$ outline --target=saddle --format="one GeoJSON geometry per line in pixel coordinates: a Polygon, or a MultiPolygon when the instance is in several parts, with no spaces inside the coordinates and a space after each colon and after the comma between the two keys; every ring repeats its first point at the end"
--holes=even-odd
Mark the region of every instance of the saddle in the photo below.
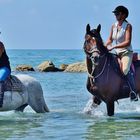
{"type": "Polygon", "coordinates": [[[24,87],[22,83],[16,76],[12,75],[10,75],[4,82],[4,92],[7,91],[13,91],[22,92],[23,91],[23,87],[24,87]]]}
{"type": "MultiPolygon", "coordinates": [[[[122,82],[120,89],[120,92],[121,96],[125,98],[127,94],[128,98],[129,96],[130,90],[130,86],[129,88],[127,81],[125,79],[123,73],[122,75],[121,64],[120,60],[117,55],[113,54],[110,54],[110,62],[113,67],[115,72],[123,79],[122,82]]],[[[137,53],[134,53],[133,56],[132,64],[131,65],[130,72],[133,73],[135,79],[135,74],[136,74],[135,72],[137,67],[140,67],[140,60],[137,53]]]]}
{"type": "MultiPolygon", "coordinates": [[[[115,71],[121,76],[122,76],[121,64],[120,57],[119,59],[118,55],[114,54],[110,54],[111,65],[113,66],[115,71]]],[[[135,74],[136,67],[140,67],[140,58],[138,57],[138,53],[133,53],[133,57],[131,66],[130,71],[135,74]]]]}

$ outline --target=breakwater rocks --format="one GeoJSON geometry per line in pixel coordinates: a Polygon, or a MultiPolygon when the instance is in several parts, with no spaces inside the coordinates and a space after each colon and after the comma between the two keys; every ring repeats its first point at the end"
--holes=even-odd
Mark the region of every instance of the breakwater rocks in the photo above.
{"type": "Polygon", "coordinates": [[[63,72],[61,71],[66,72],[85,72],[87,71],[85,61],[81,62],[79,62],[71,64],[61,64],[59,68],[56,67],[52,61],[44,61],[35,68],[34,68],[30,65],[22,64],[24,65],[19,65],[16,67],[16,71],[33,71],[48,72],[63,72]]]}
{"type": "Polygon", "coordinates": [[[19,65],[16,67],[16,71],[35,71],[33,67],[32,66],[23,64],[24,65],[19,65]]]}

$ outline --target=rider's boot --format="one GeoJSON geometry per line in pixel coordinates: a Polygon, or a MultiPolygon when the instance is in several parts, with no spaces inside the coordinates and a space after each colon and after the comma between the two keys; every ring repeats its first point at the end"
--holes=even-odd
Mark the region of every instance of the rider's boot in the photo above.
{"type": "Polygon", "coordinates": [[[4,91],[4,82],[2,81],[0,81],[0,107],[2,107],[3,103],[4,91]]]}
{"type": "Polygon", "coordinates": [[[127,81],[130,88],[130,97],[131,101],[138,101],[138,99],[136,91],[136,86],[134,76],[132,72],[130,70],[127,75],[125,77],[127,81]]]}

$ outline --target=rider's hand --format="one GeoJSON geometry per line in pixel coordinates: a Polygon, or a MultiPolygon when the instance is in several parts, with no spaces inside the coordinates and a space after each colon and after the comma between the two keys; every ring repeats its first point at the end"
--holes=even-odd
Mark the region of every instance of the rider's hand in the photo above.
{"type": "Polygon", "coordinates": [[[108,51],[111,51],[116,47],[112,46],[108,48],[107,47],[108,51]]]}

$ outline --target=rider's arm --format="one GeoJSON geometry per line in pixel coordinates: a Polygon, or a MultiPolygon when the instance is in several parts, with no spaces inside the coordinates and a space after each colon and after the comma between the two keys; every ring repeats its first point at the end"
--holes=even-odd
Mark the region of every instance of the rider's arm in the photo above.
{"type": "Polygon", "coordinates": [[[3,51],[4,53],[4,46],[2,42],[0,42],[0,56],[1,58],[3,51]]]}
{"type": "Polygon", "coordinates": [[[113,47],[116,48],[122,48],[130,46],[131,42],[132,34],[132,28],[131,24],[128,24],[127,28],[126,29],[125,35],[125,39],[122,43],[118,44],[115,46],[113,47]]]}
{"type": "Polygon", "coordinates": [[[113,28],[114,25],[112,25],[109,37],[106,43],[105,44],[106,48],[108,45],[112,45],[113,39],[112,41],[113,28]]]}

